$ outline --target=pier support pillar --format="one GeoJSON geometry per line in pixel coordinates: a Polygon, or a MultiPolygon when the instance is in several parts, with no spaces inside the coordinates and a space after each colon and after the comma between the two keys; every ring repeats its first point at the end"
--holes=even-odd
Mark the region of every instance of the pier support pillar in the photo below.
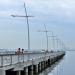
{"type": "Polygon", "coordinates": [[[43,69],[45,69],[44,60],[43,62],[43,69]]]}
{"type": "Polygon", "coordinates": [[[42,61],[41,64],[41,70],[44,70],[44,61],[42,61]]]}
{"type": "Polygon", "coordinates": [[[48,59],[48,66],[50,66],[50,59],[48,59]]]}
{"type": "Polygon", "coordinates": [[[19,71],[21,70],[17,71],[17,75],[21,75],[21,71],[19,71]]]}
{"type": "Polygon", "coordinates": [[[40,66],[41,64],[40,68],[41,66],[41,72],[42,70],[42,66],[43,68],[42,63],[41,61],[40,66]]]}
{"type": "Polygon", "coordinates": [[[24,67],[24,75],[26,75],[26,69],[24,67]]]}
{"type": "Polygon", "coordinates": [[[48,59],[46,62],[48,68],[48,59]]]}
{"type": "Polygon", "coordinates": [[[43,63],[44,67],[45,70],[45,60],[43,63]]]}
{"type": "Polygon", "coordinates": [[[26,67],[25,70],[25,75],[28,75],[28,67],[26,67]]]}
{"type": "Polygon", "coordinates": [[[33,75],[34,74],[33,65],[31,67],[31,75],[33,75]]]}
{"type": "Polygon", "coordinates": [[[38,71],[41,72],[41,66],[42,66],[40,61],[38,68],[38,71]]]}
{"type": "Polygon", "coordinates": [[[47,68],[47,61],[45,61],[44,64],[45,68],[47,68]]]}
{"type": "Polygon", "coordinates": [[[38,65],[36,65],[36,74],[38,74],[38,65]]]}
{"type": "Polygon", "coordinates": [[[51,57],[50,59],[50,67],[51,65],[51,57]]]}
{"type": "Polygon", "coordinates": [[[46,61],[44,61],[44,68],[46,68],[46,61]]]}
{"type": "Polygon", "coordinates": [[[5,70],[0,70],[0,75],[6,75],[5,70]]]}

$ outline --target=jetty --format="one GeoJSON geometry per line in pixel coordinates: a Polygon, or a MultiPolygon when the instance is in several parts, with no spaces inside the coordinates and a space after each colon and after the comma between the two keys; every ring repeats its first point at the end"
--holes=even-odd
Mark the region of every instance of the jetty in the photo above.
{"type": "Polygon", "coordinates": [[[19,54],[0,54],[0,75],[36,75],[43,71],[54,63],[62,58],[65,54],[65,52],[63,51],[56,51],[52,52],[51,51],[47,52],[34,52],[19,54]]]}
{"type": "MultiPolygon", "coordinates": [[[[46,50],[48,51],[43,51],[42,53],[42,49],[40,52],[37,52],[36,49],[34,53],[33,51],[31,52],[30,53],[31,48],[30,50],[30,35],[29,24],[28,19],[29,17],[33,17],[34,16],[29,16],[27,13],[26,6],[24,2],[25,15],[10,15],[13,17],[17,17],[26,18],[27,24],[27,28],[28,32],[27,30],[28,34],[27,32],[28,36],[28,40],[27,38],[28,42],[28,52],[20,53],[22,54],[12,53],[3,53],[1,54],[0,52],[0,75],[36,75],[43,71],[47,68],[49,67],[57,61],[61,59],[65,54],[65,51],[54,51],[55,50],[54,46],[51,52],[51,49],[49,52],[48,45],[48,37],[53,37],[53,47],[54,45],[54,37],[55,37],[53,33],[54,32],[49,31],[53,34],[50,36],[48,36],[48,32],[49,32],[44,24],[45,30],[41,32],[45,32],[46,34],[46,40],[47,46],[46,44],[47,48],[46,50]]],[[[58,46],[58,49],[57,50],[60,48],[58,46]]]]}

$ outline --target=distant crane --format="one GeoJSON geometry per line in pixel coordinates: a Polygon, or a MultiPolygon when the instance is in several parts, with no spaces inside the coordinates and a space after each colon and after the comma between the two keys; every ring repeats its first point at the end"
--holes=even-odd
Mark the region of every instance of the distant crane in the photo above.
{"type": "Polygon", "coordinates": [[[25,13],[25,17],[24,15],[10,15],[13,17],[20,17],[25,18],[26,17],[27,22],[28,34],[28,50],[30,50],[30,33],[29,26],[29,22],[28,18],[30,17],[34,17],[33,16],[29,16],[27,13],[26,6],[24,2],[25,13]]]}

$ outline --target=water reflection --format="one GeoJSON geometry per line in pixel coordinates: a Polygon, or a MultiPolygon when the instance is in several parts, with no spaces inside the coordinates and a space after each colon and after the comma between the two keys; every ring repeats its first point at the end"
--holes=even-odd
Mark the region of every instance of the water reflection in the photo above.
{"type": "Polygon", "coordinates": [[[63,59],[60,63],[58,62],[57,62],[49,68],[45,70],[45,71],[38,75],[75,75],[75,52],[71,52],[73,51],[69,52],[66,52],[66,54],[63,59]]]}
{"type": "Polygon", "coordinates": [[[48,68],[38,75],[54,75],[52,71],[55,69],[55,68],[61,61],[64,57],[62,59],[52,65],[50,65],[52,66],[48,68]]]}
{"type": "MultiPolygon", "coordinates": [[[[65,58],[58,66],[58,75],[75,75],[75,52],[73,51],[69,52],[67,52],[65,58]]],[[[55,72],[55,71],[54,70],[54,72],[55,72]]]]}

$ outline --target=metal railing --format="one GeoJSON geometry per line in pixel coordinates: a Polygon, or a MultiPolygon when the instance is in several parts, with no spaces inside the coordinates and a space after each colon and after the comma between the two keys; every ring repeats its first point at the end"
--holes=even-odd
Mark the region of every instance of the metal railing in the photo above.
{"type": "Polygon", "coordinates": [[[52,58],[52,57],[56,57],[56,55],[59,55],[65,52],[52,52],[54,53],[49,52],[47,53],[30,53],[16,54],[0,54],[0,67],[11,65],[16,64],[20,62],[25,62],[29,60],[30,60],[34,59],[32,60],[44,57],[49,56],[52,58]],[[28,57],[29,57],[29,58],[28,59],[28,57]]]}

